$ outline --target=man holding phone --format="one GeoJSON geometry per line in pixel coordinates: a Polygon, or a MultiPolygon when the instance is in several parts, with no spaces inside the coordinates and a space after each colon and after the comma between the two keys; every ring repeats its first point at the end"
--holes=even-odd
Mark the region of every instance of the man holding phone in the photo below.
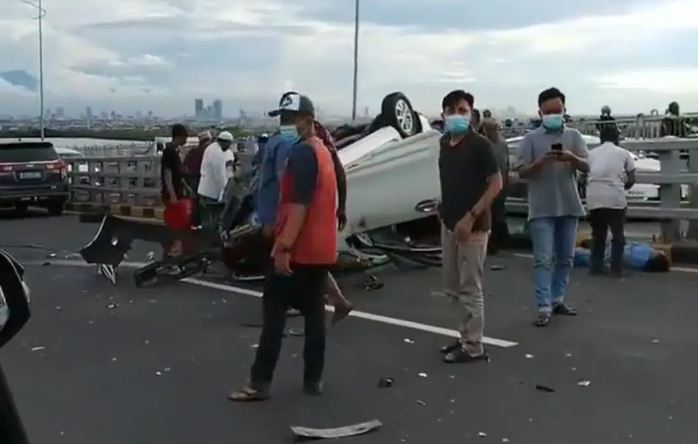
{"type": "Polygon", "coordinates": [[[535,326],[547,327],[553,314],[575,316],[577,311],[565,304],[565,295],[572,269],[578,218],[585,215],[577,187],[576,172],[588,172],[589,166],[587,162],[588,152],[583,138],[577,130],[564,126],[565,96],[558,88],[551,88],[539,93],[538,104],[542,125],[525,136],[520,146],[519,175],[528,181],[529,212],[529,223],[534,255],[534,284],[538,310],[535,326]]]}

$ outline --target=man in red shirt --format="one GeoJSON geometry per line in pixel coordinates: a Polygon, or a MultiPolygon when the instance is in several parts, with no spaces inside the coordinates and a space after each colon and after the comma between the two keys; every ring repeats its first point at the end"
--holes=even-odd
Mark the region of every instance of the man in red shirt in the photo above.
{"type": "Polygon", "coordinates": [[[272,255],[274,266],[265,283],[263,302],[264,323],[254,364],[251,369],[250,381],[246,386],[230,395],[229,399],[242,402],[269,399],[272,379],[280,351],[288,306],[297,307],[305,317],[304,382],[304,393],[317,396],[323,392],[322,374],[324,367],[325,340],[324,297],[329,269],[336,261],[336,238],[337,182],[331,153],[315,133],[313,103],[305,96],[292,93],[282,105],[283,110],[294,112],[294,121],[300,140],[293,146],[284,175],[281,180],[279,207],[277,217],[272,255]]]}

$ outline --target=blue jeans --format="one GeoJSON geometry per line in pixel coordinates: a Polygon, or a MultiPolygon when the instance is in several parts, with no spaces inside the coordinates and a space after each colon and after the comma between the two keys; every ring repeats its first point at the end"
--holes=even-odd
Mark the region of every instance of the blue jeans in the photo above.
{"type": "Polygon", "coordinates": [[[573,261],[578,221],[577,217],[545,217],[530,220],[530,232],[533,245],[534,261],[534,285],[538,308],[539,312],[550,313],[554,304],[563,303],[573,265],[573,261]]]}

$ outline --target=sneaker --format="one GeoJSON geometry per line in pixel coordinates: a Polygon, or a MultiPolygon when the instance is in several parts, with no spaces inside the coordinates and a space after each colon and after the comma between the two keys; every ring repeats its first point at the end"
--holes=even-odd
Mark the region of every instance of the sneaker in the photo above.
{"type": "Polygon", "coordinates": [[[303,393],[310,396],[318,396],[324,394],[324,383],[321,381],[317,382],[309,383],[308,382],[304,383],[303,393]]]}
{"type": "Polygon", "coordinates": [[[445,355],[454,351],[461,348],[461,343],[457,340],[453,342],[440,348],[440,353],[445,355]]]}
{"type": "Polygon", "coordinates": [[[482,354],[475,356],[471,355],[459,347],[459,348],[447,354],[443,358],[444,363],[465,363],[486,362],[491,361],[485,349],[482,354]]]}
{"type": "Polygon", "coordinates": [[[577,311],[573,308],[563,303],[557,303],[559,304],[554,304],[553,309],[553,314],[557,315],[572,316],[577,316],[577,311]]]}
{"type": "Polygon", "coordinates": [[[546,312],[547,313],[539,313],[534,321],[534,325],[538,327],[546,327],[550,324],[551,320],[551,314],[546,312]]]}

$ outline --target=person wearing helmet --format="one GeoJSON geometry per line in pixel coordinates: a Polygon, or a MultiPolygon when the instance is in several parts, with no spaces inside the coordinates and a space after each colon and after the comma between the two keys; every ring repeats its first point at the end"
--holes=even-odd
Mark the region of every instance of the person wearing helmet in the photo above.
{"type": "Polygon", "coordinates": [[[596,124],[596,128],[600,133],[606,131],[613,131],[613,128],[616,128],[615,119],[611,114],[611,109],[608,105],[604,105],[601,110],[601,113],[598,120],[596,124]]]}

